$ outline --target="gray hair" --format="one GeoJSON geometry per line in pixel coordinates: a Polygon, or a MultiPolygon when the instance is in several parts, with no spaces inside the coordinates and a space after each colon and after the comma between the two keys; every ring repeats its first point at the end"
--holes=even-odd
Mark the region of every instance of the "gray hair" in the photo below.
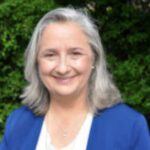
{"type": "Polygon", "coordinates": [[[37,60],[37,56],[40,40],[42,33],[46,26],[51,23],[60,22],[74,22],[78,24],[81,28],[84,33],[87,37],[93,53],[94,55],[94,68],[90,78],[89,91],[89,102],[91,110],[96,114],[97,110],[112,106],[113,105],[122,101],[121,96],[119,91],[115,85],[112,81],[110,74],[107,70],[105,56],[100,37],[98,33],[98,30],[94,22],[89,16],[88,14],[80,9],[68,8],[57,8],[47,13],[39,22],[36,27],[34,31],[31,39],[27,48],[25,52],[25,78],[28,82],[28,84],[25,88],[21,96],[23,104],[29,107],[35,113],[39,115],[43,115],[47,112],[50,102],[50,96],[48,91],[40,79],[38,72],[37,60]]]}

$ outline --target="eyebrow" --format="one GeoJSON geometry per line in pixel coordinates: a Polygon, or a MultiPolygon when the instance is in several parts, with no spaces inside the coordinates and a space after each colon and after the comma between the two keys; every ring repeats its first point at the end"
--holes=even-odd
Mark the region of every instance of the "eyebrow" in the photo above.
{"type": "MultiPolygon", "coordinates": [[[[83,51],[83,48],[79,47],[71,47],[66,50],[68,51],[73,51],[78,50],[83,51]]],[[[45,52],[55,52],[59,49],[55,48],[48,48],[43,51],[45,52]]]]}
{"type": "Polygon", "coordinates": [[[47,52],[54,52],[58,49],[53,48],[50,48],[46,49],[43,51],[44,53],[47,52]]]}
{"type": "Polygon", "coordinates": [[[81,50],[82,52],[83,48],[79,47],[71,47],[73,48],[69,48],[69,50],[81,50]]]}

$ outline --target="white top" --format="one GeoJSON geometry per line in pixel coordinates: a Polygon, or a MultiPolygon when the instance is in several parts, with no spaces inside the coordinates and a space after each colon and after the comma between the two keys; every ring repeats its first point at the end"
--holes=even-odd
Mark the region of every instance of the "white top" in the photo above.
{"type": "MultiPolygon", "coordinates": [[[[89,113],[86,118],[78,134],[72,142],[65,147],[60,149],[59,150],[86,150],[86,148],[87,144],[90,131],[93,118],[93,115],[90,113],[89,113]]],[[[45,121],[43,121],[43,123],[42,127],[38,141],[36,148],[36,150],[58,150],[58,149],[53,146],[51,142],[51,138],[47,131],[45,123],[45,121]]]]}

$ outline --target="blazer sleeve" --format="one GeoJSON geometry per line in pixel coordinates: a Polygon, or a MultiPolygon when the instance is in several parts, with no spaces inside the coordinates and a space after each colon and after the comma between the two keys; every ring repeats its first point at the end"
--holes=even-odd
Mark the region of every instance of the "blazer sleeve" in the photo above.
{"type": "Polygon", "coordinates": [[[0,150],[8,150],[9,149],[8,145],[9,147],[8,140],[8,136],[10,135],[8,135],[10,130],[10,126],[9,125],[12,119],[11,115],[12,116],[11,114],[7,119],[5,127],[5,130],[4,135],[0,144],[0,150]]]}
{"type": "Polygon", "coordinates": [[[43,120],[43,116],[40,116],[40,117],[33,114],[33,112],[29,109],[27,107],[23,106],[13,111],[8,118],[6,122],[5,130],[4,135],[2,141],[0,145],[0,150],[28,150],[34,149],[35,146],[37,142],[40,131],[42,124],[43,120]]]}
{"type": "Polygon", "coordinates": [[[11,145],[10,144],[9,140],[12,134],[14,127],[16,123],[16,120],[18,115],[16,114],[18,114],[17,111],[13,111],[9,116],[7,119],[5,127],[4,135],[0,144],[0,150],[10,150],[11,145]]]}
{"type": "Polygon", "coordinates": [[[8,150],[8,144],[7,144],[5,135],[4,135],[1,143],[0,144],[0,150],[8,150]]]}
{"type": "Polygon", "coordinates": [[[149,130],[145,117],[141,115],[136,121],[133,127],[134,128],[133,131],[132,137],[131,142],[132,140],[132,148],[130,149],[135,150],[150,150],[150,134],[149,130]]]}

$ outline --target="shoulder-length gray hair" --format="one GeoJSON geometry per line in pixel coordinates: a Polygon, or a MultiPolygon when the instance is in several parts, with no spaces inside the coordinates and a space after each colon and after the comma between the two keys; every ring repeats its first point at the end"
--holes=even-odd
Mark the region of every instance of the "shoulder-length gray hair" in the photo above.
{"type": "Polygon", "coordinates": [[[25,52],[25,78],[28,82],[28,84],[25,88],[21,98],[23,98],[23,104],[28,106],[32,111],[38,115],[43,115],[47,112],[50,102],[50,95],[48,91],[40,80],[38,72],[37,59],[37,55],[40,41],[42,33],[46,26],[51,23],[62,22],[74,22],[78,24],[81,28],[84,33],[87,37],[95,58],[94,63],[94,68],[90,78],[89,89],[89,102],[91,109],[94,113],[99,109],[109,107],[113,105],[122,101],[119,90],[116,87],[112,81],[111,77],[107,70],[104,52],[99,34],[98,35],[98,30],[96,26],[90,17],[83,11],[72,8],[58,8],[49,12],[41,19],[37,25],[27,48],[25,52]]]}

